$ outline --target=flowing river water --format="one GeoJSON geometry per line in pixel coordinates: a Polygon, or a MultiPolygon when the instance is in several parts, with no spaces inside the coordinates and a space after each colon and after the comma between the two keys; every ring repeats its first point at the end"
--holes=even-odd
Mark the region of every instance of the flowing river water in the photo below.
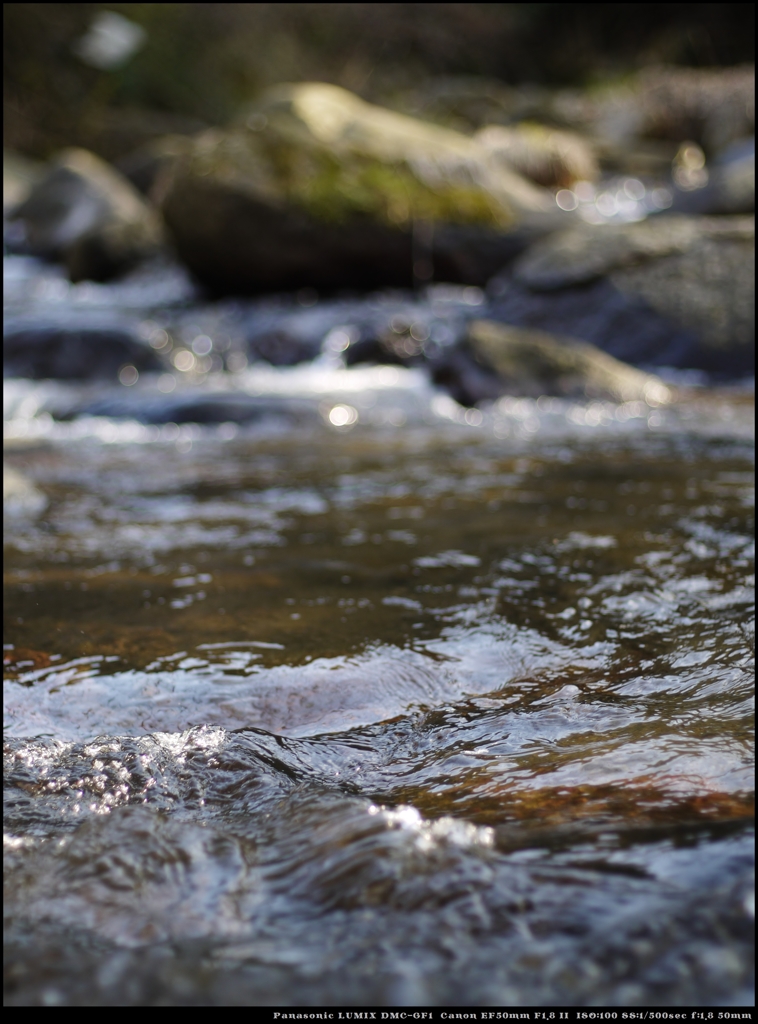
{"type": "MultiPolygon", "coordinates": [[[[6,461],[33,482],[37,502],[7,509],[5,539],[5,1001],[12,1005],[652,1005],[752,1003],[753,865],[752,707],[754,638],[752,395],[744,390],[683,389],[670,407],[514,399],[467,412],[433,389],[420,369],[343,366],[324,358],[312,365],[178,376],[177,391],[227,386],[281,403],[257,424],[156,424],[101,414],[58,420],[45,409],[82,386],[18,380],[6,382],[6,461]]],[[[116,286],[50,287],[49,272],[24,266],[27,311],[126,302],[116,286]]],[[[159,386],[147,379],[122,392],[135,400],[159,386]]]]}

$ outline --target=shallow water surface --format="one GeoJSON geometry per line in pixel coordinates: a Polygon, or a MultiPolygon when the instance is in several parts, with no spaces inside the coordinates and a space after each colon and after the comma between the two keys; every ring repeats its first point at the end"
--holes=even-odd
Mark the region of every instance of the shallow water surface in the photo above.
{"type": "Polygon", "coordinates": [[[540,1003],[747,1002],[750,982],[751,736],[753,558],[750,449],[740,437],[678,431],[544,439],[521,445],[467,428],[342,432],[325,427],[303,434],[196,435],[189,453],[168,442],[37,439],[9,453],[50,500],[43,516],[6,523],[6,962],[11,1003],[540,1003]]]}
{"type": "MultiPolygon", "coordinates": [[[[483,410],[464,410],[434,391],[420,372],[396,367],[343,367],[324,361],[287,370],[255,366],[192,385],[297,400],[297,417],[205,427],[94,415],[59,421],[49,411],[81,397],[81,385],[9,381],[6,460],[44,495],[33,508],[10,509],[5,523],[5,1000],[12,1005],[227,1005],[294,1004],[615,1005],[739,1004],[752,1002],[752,719],[754,604],[752,397],[744,392],[690,391],[666,408],[506,398],[483,410]]],[[[146,379],[128,392],[130,401],[158,394],[162,382],[146,379]]]]}

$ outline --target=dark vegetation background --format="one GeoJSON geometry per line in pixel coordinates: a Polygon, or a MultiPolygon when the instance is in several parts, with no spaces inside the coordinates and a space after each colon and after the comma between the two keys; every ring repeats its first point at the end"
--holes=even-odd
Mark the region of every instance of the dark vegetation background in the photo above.
{"type": "Polygon", "coordinates": [[[754,61],[754,5],[722,3],[550,3],[514,4],[450,3],[153,4],[4,4],[4,146],[44,159],[63,146],[80,144],[113,161],[152,137],[171,132],[188,132],[228,120],[239,106],[272,82],[316,79],[338,83],[372,100],[386,100],[395,91],[412,88],[430,76],[483,75],[512,84],[586,87],[617,80],[648,64],[674,64],[697,67],[724,66],[754,61]],[[74,53],[74,44],[86,32],[98,10],[116,11],[145,28],[148,41],[120,70],[100,71],[83,63],[74,53]]]}

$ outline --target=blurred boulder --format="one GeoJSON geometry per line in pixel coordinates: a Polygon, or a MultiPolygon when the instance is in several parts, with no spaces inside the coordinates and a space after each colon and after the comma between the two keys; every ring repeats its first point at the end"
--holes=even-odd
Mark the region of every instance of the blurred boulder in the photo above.
{"type": "Polygon", "coordinates": [[[23,227],[25,249],[32,254],[64,262],[72,281],[87,279],[105,281],[117,276],[157,250],[161,241],[161,226],[157,215],[127,180],[113,168],[87,150],[71,149],[63,152],[53,164],[47,175],[33,188],[28,196],[12,213],[10,219],[23,227]]]}
{"type": "Polygon", "coordinates": [[[564,332],[593,343],[629,363],[701,369],[728,377],[748,374],[754,370],[754,219],[749,217],[694,217],[660,215],[639,223],[576,227],[535,243],[512,267],[490,283],[493,317],[524,326],[564,332]]]}
{"type": "Polygon", "coordinates": [[[327,289],[411,284],[437,277],[481,283],[535,235],[563,223],[550,195],[508,168],[498,165],[481,145],[461,134],[366,103],[352,94],[329,84],[284,85],[269,91],[238,126],[206,132],[195,138],[191,153],[176,162],[162,200],[162,211],[180,257],[202,282],[217,292],[259,292],[312,286],[327,289]]]}
{"type": "Polygon", "coordinates": [[[542,186],[556,188],[569,187],[577,181],[595,181],[599,175],[599,167],[590,143],[575,133],[550,128],[534,123],[524,123],[507,127],[499,125],[487,125],[475,134],[474,138],[489,152],[497,163],[516,170],[525,177],[542,186]]]}
{"type": "Polygon", "coordinates": [[[63,326],[45,323],[10,323],[5,326],[3,344],[3,372],[5,377],[21,377],[31,379],[81,380],[117,380],[124,369],[128,367],[126,380],[132,384],[141,372],[160,370],[163,365],[156,353],[132,332],[124,328],[87,325],[75,326],[63,326]]]}
{"type": "Polygon", "coordinates": [[[487,315],[491,319],[514,325],[568,335],[591,343],[620,360],[636,365],[685,367],[698,347],[698,339],[694,333],[672,323],[640,299],[620,292],[605,276],[585,284],[548,291],[535,291],[516,281],[512,273],[506,271],[493,278],[488,288],[489,302],[487,315]]]}
{"type": "MultiPolygon", "coordinates": [[[[642,400],[661,405],[669,399],[668,389],[656,378],[622,363],[591,345],[574,339],[485,320],[471,322],[464,344],[472,353],[477,363],[492,370],[497,380],[497,393],[533,397],[542,395],[623,402],[642,400]]],[[[468,378],[465,382],[469,387],[468,404],[473,404],[472,399],[479,400],[468,378]]],[[[441,382],[441,367],[434,378],[441,382]]],[[[482,398],[495,397],[487,392],[482,398]]]]}
{"type": "MultiPolygon", "coordinates": [[[[623,224],[579,225],[536,243],[515,262],[514,275],[518,281],[537,291],[547,291],[587,282],[616,270],[669,254],[687,252],[709,229],[723,234],[722,225],[702,222],[699,218],[672,216],[657,216],[640,222],[623,224]]],[[[744,233],[746,224],[731,225],[740,234],[744,233]]]]}

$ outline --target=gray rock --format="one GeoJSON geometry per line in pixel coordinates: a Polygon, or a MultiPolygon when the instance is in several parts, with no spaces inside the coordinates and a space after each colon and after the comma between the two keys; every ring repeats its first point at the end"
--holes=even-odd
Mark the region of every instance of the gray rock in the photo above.
{"type": "Polygon", "coordinates": [[[754,246],[738,235],[704,235],[693,247],[682,253],[673,253],[652,263],[622,268],[610,275],[610,282],[623,293],[640,299],[670,322],[692,333],[699,340],[682,365],[712,372],[724,376],[739,376],[753,373],[755,366],[755,271],[754,246]]]}
{"type": "Polygon", "coordinates": [[[622,361],[639,365],[682,367],[690,366],[699,348],[698,338],[693,332],[675,324],[650,307],[641,298],[621,293],[606,276],[578,286],[543,292],[534,291],[515,281],[512,274],[504,273],[493,279],[488,289],[490,300],[486,316],[500,322],[555,333],[565,334],[591,343],[622,361]]]}
{"type": "Polygon", "coordinates": [[[117,380],[121,369],[128,364],[140,372],[159,370],[164,366],[156,353],[127,328],[97,326],[88,324],[61,326],[42,322],[35,324],[22,321],[17,324],[7,324],[3,341],[3,372],[5,377],[21,377],[30,379],[85,380],[117,380]]]}
{"type": "Polygon", "coordinates": [[[26,249],[32,254],[65,262],[72,282],[87,279],[102,281],[117,276],[157,250],[162,239],[160,222],[156,214],[127,180],[114,169],[93,154],[81,149],[70,149],[63,152],[53,165],[46,177],[33,188],[27,198],[12,212],[11,219],[24,227],[26,249]]]}
{"type": "Polygon", "coordinates": [[[745,217],[689,217],[659,216],[637,224],[577,227],[537,243],[515,262],[512,275],[492,284],[492,294],[499,292],[497,317],[529,326],[566,330],[632,362],[702,369],[726,376],[744,375],[754,370],[754,218],[745,217]],[[642,338],[639,350],[624,341],[624,326],[615,342],[608,331],[608,321],[626,308],[638,321],[651,313],[653,330],[660,340],[654,351],[642,338]],[[535,316],[509,310],[507,304],[529,306],[528,294],[539,292],[543,312],[535,316]],[[576,289],[575,296],[552,301],[543,295],[576,289]],[[561,307],[573,307],[573,316],[562,327],[558,314],[561,307]],[[602,278],[607,287],[591,287],[602,278]]]}
{"type": "MultiPolygon", "coordinates": [[[[657,216],[638,223],[594,226],[586,225],[577,226],[534,244],[514,265],[514,279],[536,291],[546,291],[586,283],[626,266],[643,263],[654,258],[687,251],[710,229],[721,233],[722,226],[703,222],[699,219],[680,216],[657,216]]],[[[743,235],[748,229],[745,223],[734,226],[738,234],[743,235]]]]}
{"type": "Polygon", "coordinates": [[[274,89],[250,112],[243,124],[198,135],[190,154],[176,161],[161,206],[179,255],[202,282],[217,292],[256,293],[312,286],[323,289],[405,286],[435,278],[481,283],[539,232],[566,223],[548,193],[510,170],[496,165],[486,149],[462,134],[373,106],[334,86],[308,83],[274,89]]]}

